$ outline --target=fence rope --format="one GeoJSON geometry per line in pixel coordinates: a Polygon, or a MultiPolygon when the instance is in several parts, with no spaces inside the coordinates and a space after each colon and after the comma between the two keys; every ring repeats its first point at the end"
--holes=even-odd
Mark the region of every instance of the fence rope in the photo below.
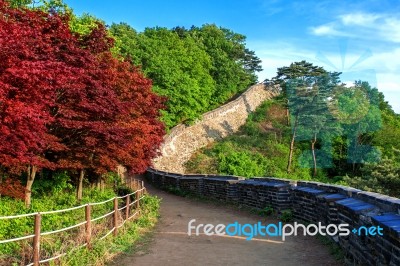
{"type": "Polygon", "coordinates": [[[18,241],[26,239],[32,238],[36,235],[27,235],[29,236],[25,236],[11,239],[4,240],[0,240],[0,244],[12,242],[18,241]]]}
{"type": "MultiPolygon", "coordinates": [[[[43,263],[51,261],[59,258],[63,256],[67,255],[67,252],[60,254],[56,256],[42,260],[39,261],[39,263],[43,263]]],[[[77,249],[87,246],[87,243],[86,243],[82,245],[81,245],[70,250],[70,252],[77,249]]],[[[32,263],[28,265],[33,265],[33,263],[32,263]]]]}
{"type": "Polygon", "coordinates": [[[65,209],[58,210],[48,211],[40,212],[41,215],[52,214],[57,213],[70,211],[82,208],[83,207],[85,207],[85,205],[82,205],[78,206],[65,209]]]}
{"type": "MultiPolygon", "coordinates": [[[[50,211],[36,212],[27,214],[23,214],[10,216],[0,216],[0,220],[11,219],[20,218],[24,217],[33,216],[39,213],[42,215],[51,214],[57,213],[70,211],[85,207],[88,204],[92,206],[94,206],[104,204],[113,200],[115,199],[113,198],[106,200],[101,202],[89,203],[82,205],[65,209],[50,211]]],[[[124,197],[135,194],[137,191],[141,191],[142,189],[129,194],[128,194],[125,196],[124,197]]]]}
{"type": "Polygon", "coordinates": [[[114,226],[109,232],[99,239],[102,240],[112,233],[116,228],[114,226]]]}
{"type": "Polygon", "coordinates": [[[115,211],[114,210],[106,214],[96,218],[92,219],[91,218],[91,222],[94,222],[101,219],[106,217],[114,213],[115,211]]]}
{"type": "Polygon", "coordinates": [[[26,217],[31,216],[33,216],[39,213],[37,212],[33,213],[23,214],[11,216],[0,216],[0,220],[11,219],[26,217]]]}
{"type": "MultiPolygon", "coordinates": [[[[123,199],[136,194],[145,190],[144,186],[142,188],[135,191],[124,196],[120,196],[109,199],[101,202],[89,203],[82,205],[65,209],[32,213],[16,215],[8,216],[0,216],[0,220],[14,219],[33,216],[38,215],[43,215],[59,213],[71,211],[79,209],[89,205],[90,206],[94,206],[104,204],[112,201],[116,199],[123,199]]],[[[89,222],[85,221],[74,225],[56,230],[40,233],[40,236],[44,236],[70,230],[86,224],[89,222]]],[[[129,220],[139,214],[139,210],[137,210],[126,219],[123,219],[122,223],[116,227],[115,226],[103,236],[98,240],[102,240],[108,236],[116,230],[121,227],[129,220]]],[[[28,239],[36,237],[34,234],[25,236],[12,239],[0,240],[0,244],[13,242],[28,239]]],[[[57,259],[67,254],[66,252],[50,258],[44,259],[39,261],[39,263],[44,263],[52,261],[57,259]]],[[[140,198],[135,200],[129,204],[117,209],[119,212],[131,206],[144,198],[146,196],[141,196],[140,198]]],[[[90,222],[94,222],[101,219],[116,213],[115,209],[112,211],[101,216],[90,220],[90,222]]],[[[81,248],[88,245],[88,243],[83,244],[74,248],[70,249],[70,251],[81,248]]],[[[34,262],[32,262],[26,266],[34,265],[34,262]]]]}
{"type": "Polygon", "coordinates": [[[92,203],[88,203],[92,206],[94,206],[104,204],[114,200],[114,198],[113,198],[100,202],[92,203]]]}
{"type": "Polygon", "coordinates": [[[122,207],[118,209],[118,211],[122,211],[122,210],[127,208],[126,204],[125,206],[122,207]]]}
{"type": "Polygon", "coordinates": [[[127,220],[123,220],[123,222],[119,225],[117,227],[118,229],[122,227],[125,223],[127,220]]]}
{"type": "Polygon", "coordinates": [[[85,221],[80,223],[79,223],[68,227],[52,231],[44,232],[39,235],[43,236],[48,235],[61,232],[65,231],[78,227],[87,223],[87,221],[85,221]]]}
{"type": "Polygon", "coordinates": [[[124,196],[119,196],[115,197],[118,199],[122,199],[125,198],[129,196],[129,194],[128,194],[124,196]]]}
{"type": "Polygon", "coordinates": [[[134,217],[138,214],[140,213],[137,211],[135,213],[131,215],[128,219],[129,220],[134,217]]]}
{"type": "Polygon", "coordinates": [[[64,253],[60,254],[56,256],[46,259],[38,261],[40,262],[38,263],[43,263],[51,261],[59,258],[66,255],[68,253],[64,253]]]}

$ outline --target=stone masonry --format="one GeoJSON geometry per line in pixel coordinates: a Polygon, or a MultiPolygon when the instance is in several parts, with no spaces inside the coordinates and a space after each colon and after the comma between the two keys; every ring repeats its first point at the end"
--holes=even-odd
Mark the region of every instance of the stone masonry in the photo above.
{"type": "Polygon", "coordinates": [[[153,160],[153,167],[158,170],[177,173],[185,173],[185,169],[184,165],[191,157],[194,152],[201,148],[206,146],[211,143],[235,132],[245,123],[249,113],[255,110],[261,103],[278,95],[280,91],[279,86],[267,86],[263,84],[256,84],[247,89],[243,94],[236,99],[212,111],[205,113],[194,125],[188,126],[181,124],[175,127],[171,130],[170,134],[165,137],[163,144],[160,149],[161,155],[153,160]]]}

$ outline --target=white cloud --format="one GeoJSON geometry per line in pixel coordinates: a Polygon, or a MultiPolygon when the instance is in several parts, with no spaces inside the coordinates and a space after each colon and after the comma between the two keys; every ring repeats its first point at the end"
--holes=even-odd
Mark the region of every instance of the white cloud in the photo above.
{"type": "Polygon", "coordinates": [[[341,21],[344,25],[353,25],[366,26],[373,25],[376,21],[378,19],[381,17],[380,15],[364,13],[359,12],[357,13],[352,13],[341,15],[339,17],[341,21]]]}
{"type": "Polygon", "coordinates": [[[379,14],[360,12],[356,12],[354,13],[348,13],[337,16],[336,20],[329,23],[313,27],[310,27],[310,31],[313,35],[320,36],[346,36],[359,39],[389,41],[388,42],[400,43],[400,17],[389,14],[379,14]]]}
{"type": "MultiPolygon", "coordinates": [[[[368,81],[371,86],[375,87],[386,96],[385,98],[397,113],[400,113],[400,48],[390,49],[384,52],[374,51],[372,55],[353,67],[349,68],[358,60],[363,51],[354,51],[352,50],[345,54],[345,61],[343,69],[340,68],[341,62],[341,55],[332,53],[325,55],[333,64],[339,68],[338,70],[343,72],[340,79],[345,80],[345,83],[351,83],[348,81],[361,80],[368,81]]],[[[334,70],[325,65],[320,62],[316,62],[317,65],[323,66],[328,70],[334,70]]]]}
{"type": "Polygon", "coordinates": [[[275,76],[278,67],[288,66],[293,62],[305,60],[319,66],[322,66],[329,71],[338,71],[343,72],[341,79],[345,82],[350,84],[355,80],[361,80],[368,81],[372,87],[377,87],[385,96],[385,98],[397,113],[400,113],[400,48],[390,49],[384,52],[378,51],[372,51],[370,56],[360,60],[364,51],[351,47],[351,42],[344,57],[343,68],[342,65],[342,58],[339,52],[335,53],[326,51],[321,51],[325,58],[331,62],[331,66],[317,58],[317,52],[309,48],[304,48],[285,42],[262,42],[254,43],[248,43],[250,49],[255,51],[262,61],[263,71],[259,73],[259,80],[269,79],[275,76]],[[360,62],[357,64],[353,63],[360,62]]]}
{"type": "Polygon", "coordinates": [[[304,60],[311,62],[315,56],[315,53],[306,49],[297,48],[293,47],[292,44],[285,42],[249,42],[247,45],[250,49],[256,51],[257,56],[262,60],[262,65],[263,71],[258,73],[259,81],[267,79],[271,79],[272,77],[276,76],[277,68],[285,66],[289,66],[293,62],[304,60]]]}
{"type": "Polygon", "coordinates": [[[380,30],[381,36],[385,38],[386,40],[400,43],[400,19],[396,18],[386,18],[384,24],[379,26],[380,28],[380,30]]]}
{"type": "Polygon", "coordinates": [[[310,29],[312,33],[313,34],[319,36],[327,36],[325,35],[332,36],[342,36],[347,35],[343,32],[341,32],[335,29],[335,23],[329,23],[327,24],[322,25],[315,27],[311,27],[310,29]]]}

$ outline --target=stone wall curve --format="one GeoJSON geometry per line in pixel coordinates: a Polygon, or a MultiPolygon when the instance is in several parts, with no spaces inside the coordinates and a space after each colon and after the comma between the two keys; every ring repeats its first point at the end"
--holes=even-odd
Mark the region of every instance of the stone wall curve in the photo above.
{"type": "Polygon", "coordinates": [[[184,165],[191,157],[194,152],[201,148],[206,146],[211,143],[237,131],[245,123],[249,113],[254,111],[261,103],[276,96],[280,93],[280,88],[278,85],[268,86],[261,83],[250,87],[236,99],[228,103],[202,115],[201,118],[192,125],[188,126],[181,124],[173,128],[168,135],[165,136],[163,143],[160,148],[160,155],[156,158],[152,160],[153,167],[160,170],[178,173],[184,173],[185,169],[184,165]]]}

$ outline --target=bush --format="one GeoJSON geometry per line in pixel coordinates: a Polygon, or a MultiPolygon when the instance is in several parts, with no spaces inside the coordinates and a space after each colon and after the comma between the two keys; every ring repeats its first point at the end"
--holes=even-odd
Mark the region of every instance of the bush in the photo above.
{"type": "Polygon", "coordinates": [[[258,212],[259,215],[264,216],[269,216],[273,214],[274,212],[274,210],[272,206],[268,206],[263,209],[259,211],[258,212]]]}
{"type": "Polygon", "coordinates": [[[218,171],[221,173],[231,175],[250,177],[255,176],[264,176],[266,173],[268,163],[265,157],[257,153],[253,153],[246,151],[236,151],[232,150],[226,153],[219,153],[218,158],[218,171]]]}
{"type": "Polygon", "coordinates": [[[398,157],[394,156],[390,158],[386,158],[382,159],[380,163],[375,163],[365,164],[361,169],[361,176],[350,177],[346,175],[343,179],[348,185],[367,191],[372,191],[396,197],[400,197],[400,151],[398,157]]]}
{"type": "Polygon", "coordinates": [[[282,222],[292,222],[293,220],[293,215],[292,210],[288,209],[286,210],[282,210],[282,211],[279,218],[282,222]]]}

